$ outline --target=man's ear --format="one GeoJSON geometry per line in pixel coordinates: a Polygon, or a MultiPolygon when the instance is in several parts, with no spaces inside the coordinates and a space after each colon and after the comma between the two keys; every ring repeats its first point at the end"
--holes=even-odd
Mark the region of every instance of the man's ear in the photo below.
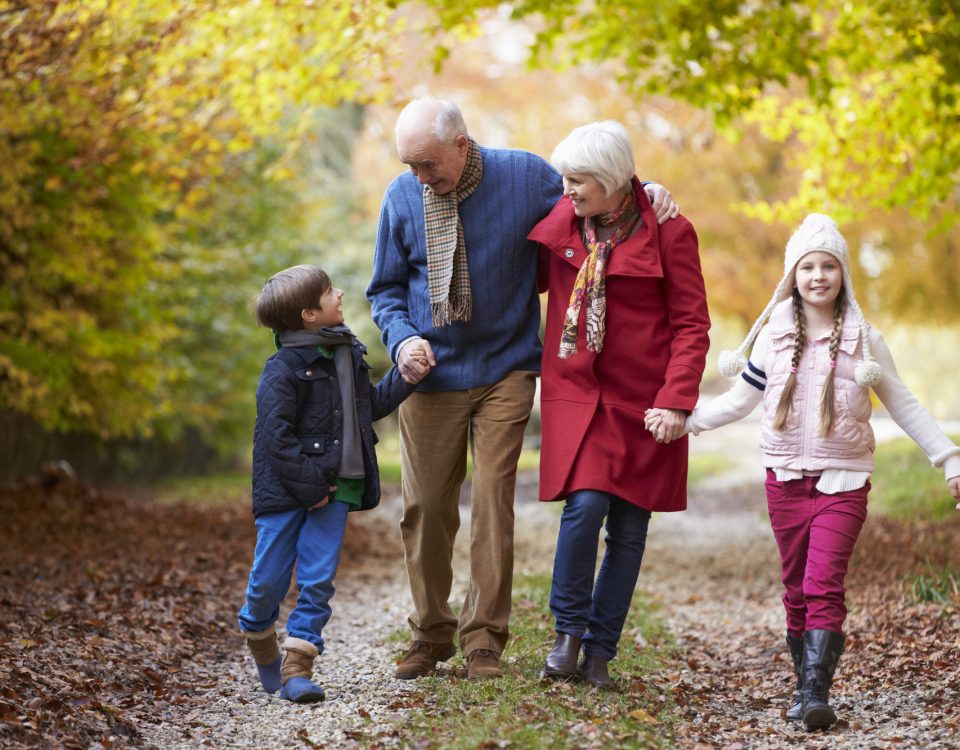
{"type": "Polygon", "coordinates": [[[460,155],[465,155],[469,148],[469,140],[467,136],[463,134],[459,134],[455,137],[454,142],[460,155]]]}

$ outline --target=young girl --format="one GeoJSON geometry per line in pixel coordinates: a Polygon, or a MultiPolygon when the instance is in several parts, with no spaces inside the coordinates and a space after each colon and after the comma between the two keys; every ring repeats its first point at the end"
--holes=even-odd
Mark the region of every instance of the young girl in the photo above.
{"type": "Polygon", "coordinates": [[[766,483],[769,516],[780,554],[788,644],[799,683],[786,719],[804,722],[806,729],[827,728],[837,719],[829,703],[829,689],[844,643],[842,628],[846,616],[844,577],[866,514],[875,439],[869,423],[871,386],[896,423],[924,450],[934,466],[943,466],[950,493],[960,500],[960,452],[898,377],[891,355],[881,336],[867,325],[854,295],[846,242],[829,216],[809,214],[786,245],[785,273],[772,299],[737,351],[720,354],[720,370],[727,378],[742,375],[728,392],[695,410],[687,419],[687,429],[694,434],[744,418],[762,400],[761,442],[767,474],[766,483]],[[743,354],[753,339],[757,339],[747,362],[743,354]]]}

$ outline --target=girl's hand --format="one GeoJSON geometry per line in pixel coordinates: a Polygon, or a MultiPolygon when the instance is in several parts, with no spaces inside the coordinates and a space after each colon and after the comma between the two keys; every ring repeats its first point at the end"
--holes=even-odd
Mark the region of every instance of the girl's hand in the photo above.
{"type": "MultiPolygon", "coordinates": [[[[948,486],[951,493],[956,500],[960,501],[960,476],[952,478],[948,480],[948,486]]],[[[956,507],[957,510],[960,510],[960,502],[956,507]]]]}
{"type": "Polygon", "coordinates": [[[683,410],[667,409],[652,409],[645,413],[645,424],[653,436],[656,442],[666,444],[684,435],[686,431],[686,414],[683,410]]]}

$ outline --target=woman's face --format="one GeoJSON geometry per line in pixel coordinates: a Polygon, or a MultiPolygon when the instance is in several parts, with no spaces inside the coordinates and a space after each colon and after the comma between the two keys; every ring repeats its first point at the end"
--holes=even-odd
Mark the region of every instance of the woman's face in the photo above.
{"type": "Polygon", "coordinates": [[[568,173],[563,176],[564,195],[570,197],[574,207],[575,214],[581,218],[594,216],[611,212],[618,207],[622,197],[622,192],[607,196],[601,183],[592,175],[585,173],[568,173]]]}
{"type": "Polygon", "coordinates": [[[842,287],[842,271],[839,261],[831,254],[820,251],[813,251],[803,256],[796,266],[794,282],[804,303],[816,308],[832,309],[842,287]]]}

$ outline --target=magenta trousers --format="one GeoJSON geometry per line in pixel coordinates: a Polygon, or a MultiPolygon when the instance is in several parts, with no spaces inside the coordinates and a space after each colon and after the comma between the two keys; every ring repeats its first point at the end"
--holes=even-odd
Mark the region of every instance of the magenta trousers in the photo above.
{"type": "Polygon", "coordinates": [[[816,489],[817,477],[809,477],[783,482],[777,481],[773,470],[768,470],[765,486],[770,520],[781,558],[781,577],[785,590],[782,600],[786,611],[787,632],[798,639],[807,630],[820,629],[841,632],[847,614],[844,583],[849,561],[867,513],[867,498],[871,482],[856,490],[834,494],[823,494],[816,489]]]}

